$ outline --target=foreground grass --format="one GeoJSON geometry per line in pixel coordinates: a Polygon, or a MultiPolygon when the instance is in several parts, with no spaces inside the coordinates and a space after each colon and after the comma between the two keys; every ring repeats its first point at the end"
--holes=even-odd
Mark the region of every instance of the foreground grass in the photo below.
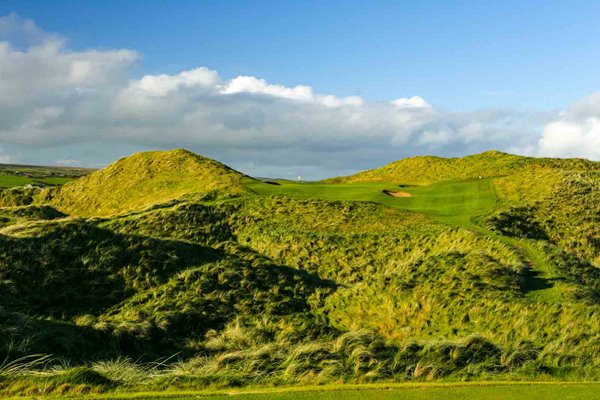
{"type": "MultiPolygon", "coordinates": [[[[393,384],[333,385],[300,387],[231,389],[214,391],[178,391],[119,393],[112,393],[93,395],[65,396],[72,398],[79,398],[103,400],[123,400],[134,399],[157,400],[203,398],[214,400],[229,399],[268,400],[343,400],[380,400],[451,400],[458,399],[481,400],[522,399],[533,400],[572,399],[600,399],[600,383],[546,382],[466,382],[461,383],[393,384]]],[[[14,400],[24,398],[15,396],[14,400]]]]}

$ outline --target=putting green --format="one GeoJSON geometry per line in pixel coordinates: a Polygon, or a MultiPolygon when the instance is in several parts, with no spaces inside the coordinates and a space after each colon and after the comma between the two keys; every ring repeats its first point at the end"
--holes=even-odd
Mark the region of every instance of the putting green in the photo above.
{"type": "Polygon", "coordinates": [[[263,183],[253,183],[248,186],[251,190],[260,195],[280,195],[304,199],[316,199],[346,201],[367,201],[380,203],[390,207],[401,208],[426,214],[439,221],[460,226],[471,226],[471,217],[488,213],[496,207],[498,202],[493,189],[491,179],[479,179],[459,182],[447,182],[423,186],[410,186],[399,183],[362,183],[340,184],[306,183],[300,183],[285,181],[277,181],[273,184],[263,183]],[[406,197],[395,197],[385,192],[398,192],[407,193],[406,197]]]}

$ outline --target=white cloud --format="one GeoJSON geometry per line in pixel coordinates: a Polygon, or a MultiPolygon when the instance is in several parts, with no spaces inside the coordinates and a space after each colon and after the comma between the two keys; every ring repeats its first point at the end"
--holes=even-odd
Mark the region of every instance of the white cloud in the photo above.
{"type": "Polygon", "coordinates": [[[0,42],[0,105],[4,106],[21,104],[25,102],[37,103],[42,101],[47,103],[80,93],[84,89],[101,89],[107,86],[117,84],[122,81],[130,65],[138,58],[137,53],[127,50],[71,52],[64,48],[64,43],[52,39],[22,51],[14,48],[7,42],[0,42]]]}
{"type": "Polygon", "coordinates": [[[391,160],[416,154],[460,155],[494,148],[563,153],[568,149],[570,153],[598,158],[598,154],[589,149],[596,143],[600,101],[588,99],[547,126],[540,141],[539,121],[532,123],[530,118],[514,111],[482,110],[471,112],[451,112],[437,108],[418,96],[400,98],[387,102],[371,102],[356,96],[343,97],[320,93],[306,85],[286,86],[251,76],[240,76],[230,79],[221,78],[216,71],[201,67],[174,74],[147,75],[137,79],[131,79],[130,67],[140,59],[138,53],[131,50],[69,50],[61,37],[45,33],[32,22],[12,15],[0,18],[0,38],[17,34],[34,37],[25,48],[16,47],[10,37],[0,44],[0,140],[6,147],[25,149],[28,157],[47,157],[48,162],[76,159],[84,161],[93,158],[85,152],[94,149],[93,164],[133,149],[184,147],[264,175],[285,176],[300,168],[317,178],[380,165],[391,160]],[[565,136],[565,124],[571,124],[569,134],[565,136]],[[562,142],[554,136],[571,138],[562,142]]]}
{"type": "Polygon", "coordinates": [[[548,156],[573,157],[582,157],[596,160],[600,160],[600,92],[585,98],[578,102],[568,110],[560,113],[557,119],[547,124],[544,128],[538,144],[539,146],[538,154],[548,156]]]}
{"type": "Polygon", "coordinates": [[[45,33],[29,20],[24,20],[14,15],[0,18],[0,37],[5,40],[0,42],[0,142],[30,146],[44,146],[67,140],[86,141],[93,132],[93,126],[107,125],[105,107],[112,102],[115,90],[126,83],[130,67],[138,58],[138,53],[128,50],[114,50],[104,51],[90,50],[75,52],[65,47],[65,41],[58,36],[45,33]],[[35,37],[24,49],[13,46],[13,38],[24,36],[35,37]]]}
{"type": "Polygon", "coordinates": [[[427,130],[422,133],[418,140],[419,144],[426,145],[444,145],[448,143],[452,140],[452,132],[449,130],[443,129],[435,131],[427,130]]]}
{"type": "Polygon", "coordinates": [[[248,93],[253,94],[261,94],[296,101],[318,103],[330,107],[338,107],[344,105],[350,105],[359,106],[364,104],[364,100],[358,96],[352,96],[341,98],[335,96],[315,94],[311,87],[300,85],[290,88],[280,85],[269,84],[264,79],[260,79],[250,76],[238,76],[222,86],[221,93],[226,94],[248,93]]]}
{"type": "Polygon", "coordinates": [[[409,98],[399,98],[392,101],[395,106],[401,108],[426,108],[431,106],[426,100],[419,96],[414,96],[409,98]]]}
{"type": "Polygon", "coordinates": [[[13,13],[6,16],[0,17],[0,41],[5,41],[10,40],[15,46],[29,46],[51,38],[58,39],[58,36],[54,35],[50,35],[41,29],[30,19],[22,19],[17,14],[13,13]]]}
{"type": "Polygon", "coordinates": [[[133,81],[125,91],[125,94],[133,96],[163,97],[174,91],[184,88],[211,88],[215,86],[218,81],[218,76],[216,72],[203,67],[188,71],[184,71],[179,74],[174,76],[170,75],[147,75],[137,81],[133,81]]]}

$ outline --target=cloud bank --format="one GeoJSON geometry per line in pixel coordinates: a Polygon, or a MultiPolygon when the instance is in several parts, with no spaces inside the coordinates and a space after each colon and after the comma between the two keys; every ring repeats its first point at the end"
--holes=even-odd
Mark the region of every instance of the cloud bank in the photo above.
{"type": "Polygon", "coordinates": [[[556,119],[550,122],[543,128],[543,132],[539,142],[539,153],[544,155],[564,157],[582,157],[600,161],[600,93],[597,93],[579,101],[566,111],[561,112],[556,119]]]}
{"type": "Polygon", "coordinates": [[[462,155],[492,148],[536,155],[600,158],[600,94],[590,96],[562,113],[535,115],[510,110],[488,109],[467,112],[454,112],[437,108],[419,96],[400,97],[383,102],[368,101],[358,96],[341,97],[317,92],[309,86],[301,85],[290,87],[272,83],[254,76],[240,76],[227,80],[213,70],[201,67],[171,75],[147,75],[137,79],[132,76],[131,67],[140,61],[140,55],[131,49],[70,51],[64,39],[44,32],[31,21],[12,15],[0,18],[0,144],[4,149],[1,159],[17,160],[35,156],[39,162],[62,162],[66,160],[80,160],[90,165],[111,161],[116,153],[139,149],[184,147],[221,160],[255,175],[325,177],[378,166],[395,159],[416,154],[462,155]]]}

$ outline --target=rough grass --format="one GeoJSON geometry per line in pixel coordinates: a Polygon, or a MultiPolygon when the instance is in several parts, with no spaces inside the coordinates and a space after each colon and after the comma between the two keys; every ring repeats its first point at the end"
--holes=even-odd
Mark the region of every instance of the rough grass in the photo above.
{"type": "MultiPolygon", "coordinates": [[[[134,156],[67,186],[52,200],[57,191],[4,190],[7,207],[0,208],[0,369],[0,395],[82,394],[122,391],[174,391],[245,386],[457,380],[600,380],[600,277],[598,265],[599,180],[592,163],[577,161],[542,160],[542,166],[503,177],[409,185],[401,181],[341,183],[261,183],[187,152],[178,151],[134,156]],[[413,196],[395,199],[383,190],[402,190],[413,196]],[[537,170],[540,177],[551,176],[552,187],[534,179],[537,170]],[[87,219],[67,215],[70,206],[74,215],[104,215],[87,219]],[[523,182],[524,192],[514,193],[515,182],[523,182]]],[[[522,158],[493,153],[486,160],[499,158],[514,167],[522,158]]]]}
{"type": "Polygon", "coordinates": [[[575,170],[598,170],[598,163],[580,159],[559,159],[526,157],[495,151],[489,151],[484,153],[458,158],[447,158],[428,156],[422,156],[404,159],[393,162],[383,167],[358,173],[352,176],[333,178],[327,181],[337,183],[366,182],[401,182],[405,184],[416,184],[421,185],[447,181],[460,181],[481,178],[489,178],[513,175],[524,170],[536,171],[536,173],[544,173],[544,171],[560,169],[575,170]]]}
{"type": "Polygon", "coordinates": [[[66,213],[79,216],[107,216],[125,212],[178,198],[187,194],[214,194],[218,193],[237,194],[243,192],[242,181],[250,179],[222,164],[184,150],[171,150],[173,151],[139,153],[120,160],[102,170],[63,186],[51,202],[60,210],[66,213]]]}

